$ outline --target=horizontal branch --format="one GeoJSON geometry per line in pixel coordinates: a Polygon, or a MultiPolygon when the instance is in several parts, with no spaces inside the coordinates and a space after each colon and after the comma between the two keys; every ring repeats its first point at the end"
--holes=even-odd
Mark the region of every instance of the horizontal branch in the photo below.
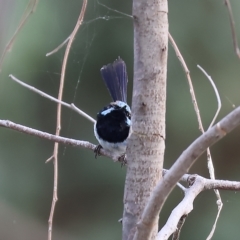
{"type": "MultiPolygon", "coordinates": [[[[201,191],[213,189],[232,190],[236,191],[240,190],[240,182],[235,181],[219,180],[215,180],[204,178],[198,175],[185,174],[178,180],[186,182],[191,186],[184,190],[185,196],[172,212],[167,222],[158,234],[157,239],[167,239],[176,229],[178,223],[181,217],[188,214],[192,211],[193,202],[197,196],[201,191]]],[[[35,136],[51,141],[57,142],[61,144],[68,145],[75,147],[81,147],[89,149],[94,151],[97,146],[89,142],[77,140],[58,136],[54,135],[31,128],[18,124],[12,122],[7,120],[0,120],[0,126],[8,128],[27,134],[35,136]]],[[[116,162],[118,159],[114,157],[111,153],[107,152],[103,149],[100,150],[101,155],[106,156],[112,159],[116,162]]],[[[164,175],[163,180],[166,181],[167,174],[171,173],[171,170],[163,170],[164,175]]],[[[206,134],[209,132],[207,130],[206,134]]]]}
{"type": "MultiPolygon", "coordinates": [[[[0,120],[0,126],[3,127],[18,131],[29,135],[36,136],[40,138],[66,145],[69,145],[75,147],[80,147],[88,149],[94,151],[97,145],[95,145],[87,141],[76,140],[74,139],[58,136],[51,134],[18,124],[8,120],[0,120]]],[[[205,182],[208,184],[205,184],[205,189],[213,189],[234,190],[238,190],[237,186],[239,183],[239,189],[240,187],[240,183],[235,181],[220,180],[216,180],[206,179],[205,177],[205,182]]],[[[183,181],[190,183],[190,181],[194,181],[192,177],[199,176],[197,175],[185,174],[178,180],[183,181]]],[[[115,161],[119,160],[110,153],[101,148],[100,153],[103,156],[109,157],[115,161]]],[[[164,177],[169,171],[164,169],[163,172],[164,177]]]]}
{"type": "MultiPolygon", "coordinates": [[[[239,191],[240,189],[240,182],[238,181],[221,180],[217,179],[211,179],[205,178],[199,175],[195,174],[184,174],[180,179],[180,181],[186,182],[191,186],[195,183],[196,179],[200,179],[203,183],[204,181],[204,186],[203,190],[210,190],[214,189],[225,190],[232,190],[239,191]]],[[[163,171],[163,178],[169,170],[165,169],[163,171]]]]}
{"type": "MultiPolygon", "coordinates": [[[[0,126],[7,128],[9,128],[23,133],[39,137],[50,141],[57,142],[61,144],[68,145],[75,147],[81,147],[89,149],[93,151],[95,150],[96,146],[90,142],[72,139],[58,136],[44,132],[31,128],[18,124],[15,123],[8,120],[0,120],[0,126]]],[[[117,162],[119,159],[115,156],[114,156],[109,152],[103,149],[100,150],[100,155],[105,156],[110,158],[115,162],[117,162]]]]}

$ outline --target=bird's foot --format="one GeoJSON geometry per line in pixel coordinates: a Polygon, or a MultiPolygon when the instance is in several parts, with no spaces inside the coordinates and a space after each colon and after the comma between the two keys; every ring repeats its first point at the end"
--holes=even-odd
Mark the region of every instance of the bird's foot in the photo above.
{"type": "Polygon", "coordinates": [[[99,144],[94,150],[95,155],[95,159],[97,159],[98,156],[101,156],[100,151],[103,147],[99,144]]]}
{"type": "Polygon", "coordinates": [[[121,167],[125,166],[126,164],[127,166],[126,154],[121,155],[118,159],[118,160],[121,164],[121,167]]]}

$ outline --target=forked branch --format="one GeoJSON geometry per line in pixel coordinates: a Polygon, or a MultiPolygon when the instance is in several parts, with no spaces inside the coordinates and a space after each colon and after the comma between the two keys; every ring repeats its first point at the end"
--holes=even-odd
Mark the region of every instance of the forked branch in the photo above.
{"type": "Polygon", "coordinates": [[[164,177],[157,185],[153,192],[147,205],[144,210],[141,221],[138,224],[138,235],[135,239],[148,239],[151,229],[149,226],[151,226],[153,221],[156,221],[165,202],[168,196],[182,176],[187,173],[190,168],[202,153],[206,151],[206,149],[214,144],[239,125],[240,125],[240,107],[238,107],[219,122],[200,136],[184,151],[173,165],[169,170],[164,177]]]}

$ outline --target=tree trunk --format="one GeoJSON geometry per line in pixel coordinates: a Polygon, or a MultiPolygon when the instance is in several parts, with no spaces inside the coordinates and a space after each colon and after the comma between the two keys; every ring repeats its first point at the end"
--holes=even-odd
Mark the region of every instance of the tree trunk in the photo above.
{"type": "MultiPolygon", "coordinates": [[[[123,227],[123,240],[133,239],[134,235],[137,230],[137,223],[141,218],[142,213],[152,191],[161,177],[163,165],[165,145],[165,121],[166,89],[167,58],[168,46],[168,4],[167,0],[133,0],[134,34],[134,77],[132,107],[132,133],[129,139],[127,151],[127,173],[125,185],[124,200],[123,227]]],[[[158,223],[158,219],[155,219],[154,226],[148,226],[154,229],[149,239],[154,239],[156,235],[158,223]]]]}

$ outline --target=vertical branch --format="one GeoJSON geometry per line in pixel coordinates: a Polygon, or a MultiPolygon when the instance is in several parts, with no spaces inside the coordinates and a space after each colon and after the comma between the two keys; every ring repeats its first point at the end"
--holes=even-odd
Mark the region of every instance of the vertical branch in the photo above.
{"type": "MultiPolygon", "coordinates": [[[[66,49],[63,61],[61,73],[60,84],[59,89],[58,100],[61,101],[63,92],[65,76],[67,62],[71,46],[74,40],[76,34],[78,30],[82,23],[86,9],[87,4],[87,0],[83,0],[83,4],[81,10],[77,23],[69,39],[66,49]]],[[[49,219],[48,240],[52,240],[52,227],[53,219],[55,208],[56,203],[58,199],[57,195],[58,183],[58,150],[59,144],[55,142],[54,148],[53,155],[49,160],[48,158],[47,162],[53,159],[54,165],[54,178],[53,195],[52,204],[49,219]]],[[[57,121],[56,132],[56,136],[59,136],[61,128],[61,103],[58,103],[57,112],[57,121]]]]}
{"type": "MultiPolygon", "coordinates": [[[[204,74],[207,77],[213,88],[217,99],[218,104],[218,108],[210,125],[208,129],[210,129],[213,125],[220,111],[221,107],[221,101],[220,96],[214,82],[213,81],[211,77],[207,73],[201,66],[197,65],[197,66],[204,74]]],[[[212,237],[215,231],[218,220],[222,209],[223,205],[220,193],[218,189],[214,189],[217,199],[217,202],[218,212],[211,230],[207,238],[207,240],[211,240],[212,237]]],[[[210,177],[211,179],[215,179],[215,171],[211,155],[210,148],[207,148],[207,154],[208,166],[210,177]]],[[[203,131],[204,133],[204,130],[203,131]]]]}
{"type": "MultiPolygon", "coordinates": [[[[204,130],[198,105],[193,86],[190,75],[190,72],[175,42],[170,33],[169,34],[169,38],[178,58],[181,63],[186,75],[189,84],[190,92],[192,99],[192,100],[196,114],[199,126],[199,130],[204,134],[204,130]]],[[[210,240],[215,230],[217,221],[219,217],[223,204],[221,198],[219,190],[215,189],[217,190],[214,190],[217,198],[217,202],[218,210],[217,216],[211,232],[206,240],[210,240]]],[[[221,108],[221,103],[219,94],[215,85],[211,78],[207,75],[205,71],[198,66],[204,73],[208,78],[215,92],[218,104],[218,108],[216,113],[209,127],[210,128],[211,128],[215,121],[221,108]]],[[[208,168],[211,179],[215,179],[214,167],[213,164],[211,156],[210,150],[208,147],[207,152],[208,168]]]]}
{"type": "MultiPolygon", "coordinates": [[[[167,59],[168,45],[168,5],[167,0],[133,0],[134,36],[134,77],[132,107],[132,133],[129,139],[127,151],[127,160],[128,162],[124,196],[123,231],[123,239],[132,239],[142,226],[138,224],[141,219],[142,212],[154,188],[161,178],[165,145],[165,120],[166,88],[167,59]]],[[[158,219],[151,219],[151,222],[143,222],[146,228],[150,229],[151,239],[155,238],[157,231],[158,223],[158,219]]]]}
{"type": "Polygon", "coordinates": [[[172,45],[178,58],[180,62],[181,63],[186,75],[188,82],[191,96],[193,105],[196,113],[197,119],[199,125],[199,129],[203,134],[204,130],[203,126],[199,109],[195,93],[192,82],[190,75],[190,72],[186,64],[184,59],[181,54],[180,49],[179,51],[178,47],[170,33],[169,34],[169,38],[170,42],[172,45]]]}

